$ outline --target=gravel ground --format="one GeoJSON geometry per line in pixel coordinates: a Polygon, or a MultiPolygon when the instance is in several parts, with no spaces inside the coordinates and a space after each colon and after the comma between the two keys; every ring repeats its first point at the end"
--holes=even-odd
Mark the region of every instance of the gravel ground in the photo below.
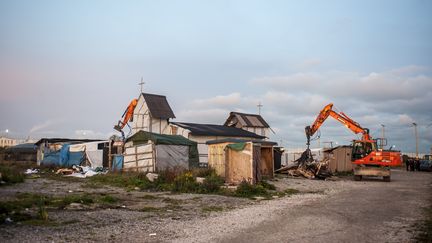
{"type": "Polygon", "coordinates": [[[54,181],[41,178],[27,181],[20,184],[0,188],[0,200],[8,200],[15,197],[16,192],[36,192],[53,195],[65,195],[83,191],[94,194],[103,193],[121,198],[120,202],[110,208],[84,207],[77,209],[49,210],[49,216],[56,224],[39,226],[29,225],[0,225],[0,242],[93,242],[97,241],[112,242],[265,242],[275,241],[286,242],[326,242],[330,241],[339,242],[349,241],[372,242],[408,242],[411,236],[408,230],[410,225],[421,217],[420,206],[426,203],[432,184],[432,173],[412,173],[398,171],[393,173],[393,182],[387,183],[373,179],[355,183],[348,177],[333,181],[323,181],[292,178],[279,178],[271,182],[281,190],[289,188],[300,190],[300,194],[269,200],[257,201],[246,199],[213,195],[154,193],[126,190],[104,186],[100,188],[85,188],[81,182],[54,181]],[[362,233],[369,232],[368,236],[361,238],[362,233]],[[368,216],[364,218],[358,217],[360,213],[368,216]],[[350,239],[344,231],[355,237],[350,239]],[[375,213],[376,207],[381,208],[375,213]],[[371,218],[371,213],[376,215],[371,218]]]}

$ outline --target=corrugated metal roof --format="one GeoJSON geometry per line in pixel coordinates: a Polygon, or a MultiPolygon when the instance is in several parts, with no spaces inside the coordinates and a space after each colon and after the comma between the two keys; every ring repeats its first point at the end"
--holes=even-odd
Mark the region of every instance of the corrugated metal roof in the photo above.
{"type": "Polygon", "coordinates": [[[34,144],[37,145],[37,146],[41,144],[46,142],[51,143],[75,143],[92,142],[101,141],[103,140],[95,139],[77,139],[59,138],[43,138],[41,139],[34,144]]]}
{"type": "Polygon", "coordinates": [[[152,117],[162,119],[176,118],[165,96],[153,94],[143,93],[142,94],[148,107],[152,117]]]}
{"type": "Polygon", "coordinates": [[[184,122],[170,122],[173,124],[186,129],[190,131],[192,135],[211,136],[216,136],[239,137],[243,137],[261,139],[267,138],[266,137],[258,135],[254,133],[238,128],[226,126],[210,124],[182,123],[184,122]]]}
{"type": "Polygon", "coordinates": [[[260,140],[252,139],[242,139],[228,138],[224,138],[226,139],[211,140],[206,142],[206,144],[211,144],[226,143],[230,142],[235,143],[246,142],[259,143],[263,145],[272,146],[276,146],[277,144],[276,142],[260,140]]]}
{"type": "Polygon", "coordinates": [[[236,120],[241,123],[241,127],[261,127],[268,128],[270,127],[267,122],[263,119],[261,115],[255,114],[250,114],[235,112],[230,112],[230,115],[223,125],[228,126],[236,126],[236,122],[234,122],[234,125],[231,121],[234,119],[238,119],[236,120]]]}

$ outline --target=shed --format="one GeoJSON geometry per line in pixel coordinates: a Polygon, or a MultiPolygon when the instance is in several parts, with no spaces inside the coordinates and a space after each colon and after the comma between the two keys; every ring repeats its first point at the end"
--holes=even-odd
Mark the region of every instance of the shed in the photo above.
{"type": "Polygon", "coordinates": [[[137,105],[135,108],[132,123],[131,121],[132,135],[139,131],[144,131],[162,134],[169,134],[169,119],[176,118],[165,96],[154,94],[145,93],[141,93],[138,99],[137,105]]]}
{"type": "Polygon", "coordinates": [[[209,150],[208,155],[209,157],[208,166],[214,168],[218,175],[224,178],[227,183],[238,184],[243,181],[246,181],[252,184],[254,184],[261,181],[262,177],[272,178],[274,174],[274,147],[276,143],[267,141],[257,140],[227,139],[208,141],[209,150]]]}
{"type": "Polygon", "coordinates": [[[178,168],[187,169],[198,166],[198,158],[197,143],[178,135],[169,135],[159,134],[143,131],[139,131],[125,141],[125,145],[123,171],[132,171],[155,172],[169,168],[177,167],[178,168]]]}
{"type": "Polygon", "coordinates": [[[184,122],[171,122],[171,128],[172,134],[177,135],[181,135],[193,141],[197,142],[199,154],[199,162],[203,165],[207,165],[208,159],[208,145],[206,144],[208,141],[224,139],[254,139],[256,140],[265,139],[266,137],[244,130],[239,128],[219,125],[211,124],[186,123],[184,122]]]}
{"type": "Polygon", "coordinates": [[[353,170],[353,165],[351,159],[352,147],[347,145],[343,145],[345,146],[340,146],[333,148],[324,150],[324,157],[329,159],[329,169],[333,172],[349,172],[353,170]]]}
{"type": "Polygon", "coordinates": [[[77,152],[81,152],[85,155],[84,160],[89,167],[93,168],[104,167],[108,167],[108,151],[109,141],[98,141],[94,142],[89,142],[81,143],[70,145],[69,150],[70,153],[77,152]]]}
{"type": "Polygon", "coordinates": [[[76,144],[90,142],[100,141],[102,140],[94,139],[79,139],[57,138],[43,138],[38,141],[34,144],[37,146],[37,164],[40,165],[42,161],[47,157],[45,156],[49,156],[53,155],[54,157],[58,157],[60,151],[64,144],[76,144]]]}
{"type": "Polygon", "coordinates": [[[260,114],[251,114],[236,112],[230,112],[229,116],[225,122],[223,126],[227,126],[239,128],[247,131],[255,133],[259,135],[267,137],[269,136],[269,132],[271,129],[269,125],[260,114]]]}
{"type": "Polygon", "coordinates": [[[8,160],[23,161],[36,162],[37,146],[32,143],[24,143],[26,144],[21,144],[10,147],[8,147],[5,151],[5,159],[8,160]]]}

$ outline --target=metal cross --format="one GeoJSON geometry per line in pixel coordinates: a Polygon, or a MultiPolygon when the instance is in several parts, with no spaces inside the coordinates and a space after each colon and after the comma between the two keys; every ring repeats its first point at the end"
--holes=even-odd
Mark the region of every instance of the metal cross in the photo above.
{"type": "Polygon", "coordinates": [[[259,110],[259,115],[261,115],[261,109],[263,106],[260,101],[257,106],[259,110]]]}
{"type": "Polygon", "coordinates": [[[145,83],[144,81],[143,83],[143,78],[141,78],[141,82],[137,84],[140,85],[141,93],[143,92],[143,86],[145,83]]]}

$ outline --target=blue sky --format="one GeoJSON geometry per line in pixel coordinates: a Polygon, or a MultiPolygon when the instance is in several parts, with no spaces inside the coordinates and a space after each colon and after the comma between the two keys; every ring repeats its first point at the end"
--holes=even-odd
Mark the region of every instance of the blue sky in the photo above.
{"type": "MultiPolygon", "coordinates": [[[[263,1],[0,1],[0,114],[0,130],[10,129],[10,135],[18,137],[66,136],[71,137],[81,136],[106,137],[130,100],[139,94],[138,84],[142,75],[147,83],[145,87],[146,92],[166,95],[179,121],[214,123],[222,123],[230,111],[257,112],[256,104],[260,101],[264,104],[263,115],[278,133],[271,138],[291,147],[304,145],[303,127],[311,123],[321,108],[330,102],[378,135],[381,123],[386,125],[390,143],[405,151],[413,151],[414,145],[412,122],[418,122],[421,136],[421,152],[427,152],[432,144],[432,127],[427,127],[432,121],[432,30],[432,1],[263,1]]],[[[355,136],[334,121],[327,121],[321,132],[321,140],[346,144],[355,136]]]]}

